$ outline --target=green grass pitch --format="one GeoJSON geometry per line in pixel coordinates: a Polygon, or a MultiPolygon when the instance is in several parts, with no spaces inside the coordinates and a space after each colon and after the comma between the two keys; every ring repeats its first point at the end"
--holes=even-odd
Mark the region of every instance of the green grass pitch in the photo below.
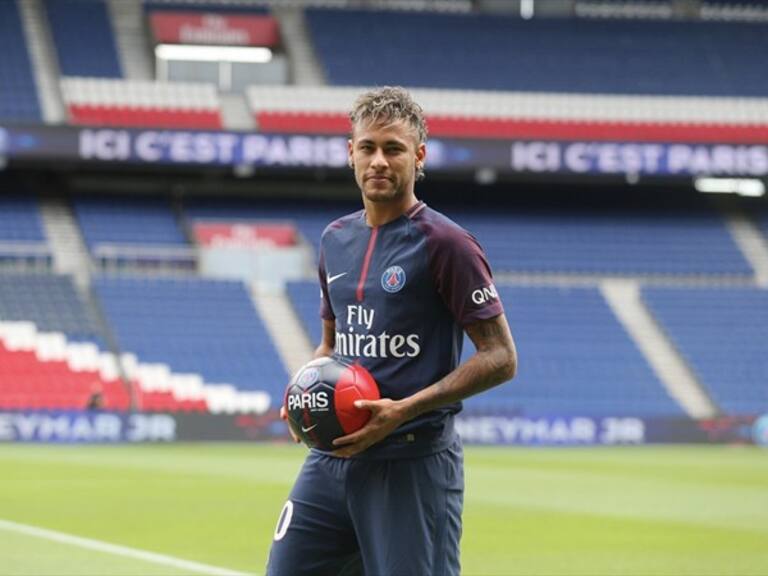
{"type": "MultiPolygon", "coordinates": [[[[466,452],[466,489],[462,562],[464,575],[768,575],[768,451],[753,447],[654,447],[544,449],[467,447],[466,452]]],[[[8,528],[9,523],[18,523],[238,571],[262,575],[274,525],[305,452],[298,446],[246,444],[186,444],[130,446],[64,446],[0,445],[0,523],[0,575],[152,575],[191,574],[185,569],[43,539],[8,528]]]]}

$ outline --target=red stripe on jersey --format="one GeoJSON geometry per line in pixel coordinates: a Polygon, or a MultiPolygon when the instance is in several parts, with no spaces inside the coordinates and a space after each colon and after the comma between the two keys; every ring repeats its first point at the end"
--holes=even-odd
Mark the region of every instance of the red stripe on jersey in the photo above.
{"type": "Polygon", "coordinates": [[[356,293],[357,301],[362,303],[364,296],[364,284],[366,279],[371,258],[375,244],[378,231],[378,227],[373,227],[369,240],[364,260],[360,278],[358,284],[356,293]]]}

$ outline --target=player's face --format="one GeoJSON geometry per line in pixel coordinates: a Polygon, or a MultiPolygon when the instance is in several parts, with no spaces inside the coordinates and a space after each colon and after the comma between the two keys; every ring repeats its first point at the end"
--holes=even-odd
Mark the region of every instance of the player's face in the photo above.
{"type": "Polygon", "coordinates": [[[404,121],[399,120],[388,124],[360,124],[355,127],[349,145],[350,160],[354,168],[356,181],[366,199],[373,202],[389,202],[399,200],[413,192],[417,162],[423,162],[425,155],[425,144],[419,144],[415,130],[404,121]]]}

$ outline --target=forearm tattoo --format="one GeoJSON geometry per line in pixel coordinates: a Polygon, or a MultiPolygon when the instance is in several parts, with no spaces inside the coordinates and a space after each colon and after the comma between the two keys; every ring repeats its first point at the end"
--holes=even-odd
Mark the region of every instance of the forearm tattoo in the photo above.
{"type": "Polygon", "coordinates": [[[500,316],[492,319],[477,322],[467,327],[467,332],[475,345],[477,353],[464,363],[440,380],[417,395],[416,409],[419,414],[449,403],[458,401],[492,387],[512,378],[516,369],[516,351],[505,318],[500,316]]]}

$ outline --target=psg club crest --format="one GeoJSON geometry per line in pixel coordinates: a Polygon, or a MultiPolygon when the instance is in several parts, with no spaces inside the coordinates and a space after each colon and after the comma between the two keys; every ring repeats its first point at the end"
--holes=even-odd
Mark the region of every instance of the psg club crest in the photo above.
{"type": "Polygon", "coordinates": [[[400,291],[406,283],[406,276],[404,270],[398,266],[391,266],[385,270],[382,276],[381,281],[382,288],[389,293],[395,293],[400,291]]]}
{"type": "Polygon", "coordinates": [[[304,371],[304,372],[300,377],[297,383],[301,389],[305,389],[315,383],[319,378],[319,370],[315,368],[311,368],[304,371]]]}

